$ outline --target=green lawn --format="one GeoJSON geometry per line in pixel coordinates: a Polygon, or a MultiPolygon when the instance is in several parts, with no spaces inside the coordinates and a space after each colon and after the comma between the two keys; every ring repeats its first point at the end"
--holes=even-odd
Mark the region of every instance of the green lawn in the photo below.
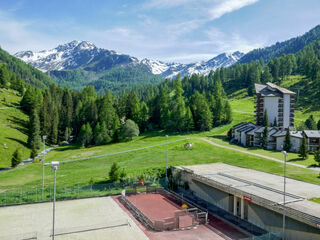
{"type": "Polygon", "coordinates": [[[320,198],[313,198],[309,199],[309,200],[320,204],[320,198]]]}
{"type": "MultiPolygon", "coordinates": [[[[105,157],[70,163],[61,165],[58,171],[57,182],[60,186],[63,185],[71,186],[77,184],[86,184],[90,182],[102,182],[106,180],[108,172],[112,163],[116,162],[127,171],[129,176],[135,178],[145,170],[152,168],[165,168],[165,158],[166,146],[159,146],[159,147],[118,155],[105,157]]],[[[200,140],[193,139],[174,143],[168,145],[168,165],[187,165],[220,162],[223,162],[243,167],[250,168],[281,175],[283,171],[282,164],[246,154],[215,147],[200,140]],[[185,150],[183,146],[186,141],[194,142],[196,146],[191,150],[185,150]]],[[[69,146],[61,147],[48,154],[48,161],[59,160],[61,161],[78,157],[90,156],[126,150],[133,148],[142,147],[165,142],[164,137],[142,136],[129,143],[122,143],[84,149],[71,150],[67,148],[75,148],[75,146],[69,146]],[[57,153],[62,151],[61,155],[57,153]]],[[[42,170],[41,163],[35,163],[4,172],[0,173],[0,190],[12,189],[22,187],[41,187],[42,170]]],[[[288,176],[297,179],[320,184],[320,179],[317,173],[313,171],[292,166],[288,166],[288,176]]],[[[50,167],[45,167],[45,182],[52,185],[53,177],[53,173],[50,167]]],[[[169,137],[175,139],[184,138],[184,136],[169,137]]]]}
{"type": "Polygon", "coordinates": [[[11,164],[11,157],[14,151],[18,148],[22,154],[23,159],[29,158],[30,154],[30,150],[26,146],[27,137],[26,132],[27,131],[26,126],[28,122],[28,116],[22,112],[19,108],[8,108],[6,107],[18,106],[21,99],[22,98],[14,95],[14,91],[10,90],[0,89],[4,93],[0,93],[0,153],[0,169],[9,167],[11,164]],[[4,144],[6,144],[8,148],[4,148],[4,144]],[[1,109],[2,108],[7,108],[5,109],[1,109]]]}

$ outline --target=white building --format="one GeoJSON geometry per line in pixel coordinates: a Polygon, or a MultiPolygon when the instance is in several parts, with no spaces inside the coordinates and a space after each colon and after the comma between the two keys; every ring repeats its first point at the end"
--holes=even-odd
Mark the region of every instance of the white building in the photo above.
{"type": "Polygon", "coordinates": [[[277,127],[285,129],[289,127],[292,128],[294,127],[294,101],[295,93],[284,88],[278,86],[269,82],[268,81],[267,85],[255,84],[256,95],[256,123],[258,126],[263,124],[262,123],[265,111],[267,112],[270,125],[274,125],[275,121],[277,127]]]}

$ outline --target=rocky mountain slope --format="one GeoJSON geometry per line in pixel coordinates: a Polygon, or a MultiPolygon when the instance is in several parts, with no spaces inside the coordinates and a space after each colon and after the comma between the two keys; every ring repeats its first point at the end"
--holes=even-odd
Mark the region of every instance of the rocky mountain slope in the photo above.
{"type": "Polygon", "coordinates": [[[100,48],[89,42],[85,41],[73,41],[50,50],[44,50],[39,52],[27,51],[22,51],[15,54],[15,56],[32,65],[44,72],[79,69],[89,71],[99,72],[113,68],[113,67],[143,65],[147,67],[152,74],[161,76],[167,78],[174,78],[180,73],[182,77],[188,75],[195,73],[200,74],[207,74],[212,70],[214,70],[220,67],[226,67],[231,65],[238,61],[244,54],[239,52],[229,53],[231,54],[223,53],[207,61],[186,64],[176,63],[167,63],[156,60],[144,59],[140,61],[136,58],[131,56],[100,48]]]}

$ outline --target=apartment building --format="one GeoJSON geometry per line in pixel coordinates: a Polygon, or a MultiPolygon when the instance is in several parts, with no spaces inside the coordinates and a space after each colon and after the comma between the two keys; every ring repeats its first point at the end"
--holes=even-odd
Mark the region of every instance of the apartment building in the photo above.
{"type": "Polygon", "coordinates": [[[255,110],[256,123],[258,126],[262,125],[263,120],[265,112],[267,112],[270,125],[279,127],[283,129],[290,128],[294,128],[294,105],[295,93],[284,88],[278,86],[269,82],[265,85],[259,84],[255,84],[256,96],[256,112],[255,110]]]}

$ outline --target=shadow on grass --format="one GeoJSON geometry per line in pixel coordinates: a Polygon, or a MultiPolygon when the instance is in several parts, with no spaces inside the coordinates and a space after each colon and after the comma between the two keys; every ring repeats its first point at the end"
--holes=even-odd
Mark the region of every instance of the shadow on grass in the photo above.
{"type": "Polygon", "coordinates": [[[28,147],[27,143],[19,139],[8,137],[6,137],[7,139],[17,142],[25,147],[28,147]]]}
{"type": "Polygon", "coordinates": [[[78,144],[69,144],[71,145],[61,147],[60,149],[60,147],[55,149],[55,151],[59,151],[61,152],[71,150],[77,150],[82,148],[82,146],[78,144]]]}
{"type": "Polygon", "coordinates": [[[304,159],[302,158],[295,158],[293,159],[287,160],[287,162],[291,162],[304,161],[304,159]]]}
{"type": "Polygon", "coordinates": [[[8,120],[20,126],[21,127],[15,127],[15,129],[16,129],[24,134],[28,135],[28,123],[30,123],[26,120],[23,120],[18,118],[14,116],[9,118],[8,119],[8,120]]]}

